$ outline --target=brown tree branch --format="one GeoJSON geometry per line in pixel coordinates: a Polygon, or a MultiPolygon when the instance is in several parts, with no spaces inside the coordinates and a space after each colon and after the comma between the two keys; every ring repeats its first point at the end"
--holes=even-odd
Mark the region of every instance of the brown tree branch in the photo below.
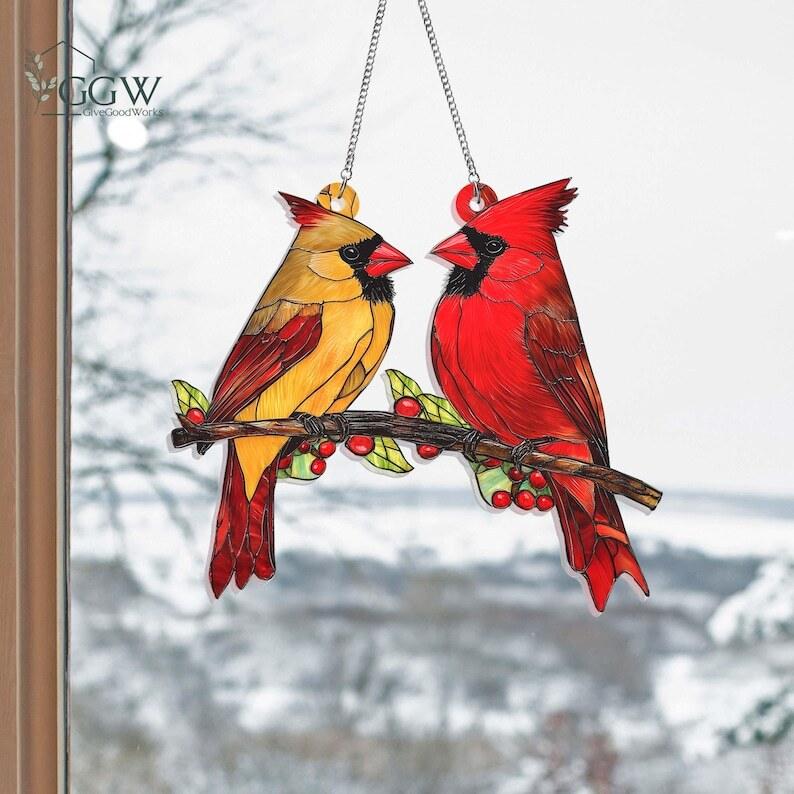
{"type": "MultiPolygon", "coordinates": [[[[319,417],[327,436],[334,437],[339,433],[341,416],[347,424],[351,435],[386,436],[414,444],[430,444],[448,451],[462,452],[464,437],[470,432],[470,428],[448,425],[417,418],[409,418],[386,412],[368,411],[349,411],[342,414],[329,414],[319,417]]],[[[653,510],[657,506],[662,496],[660,491],[636,478],[613,469],[581,460],[536,451],[523,455],[522,464],[535,469],[578,476],[591,480],[613,493],[622,495],[653,510]]],[[[234,422],[195,424],[180,416],[183,426],[173,430],[171,435],[173,446],[179,448],[202,442],[213,442],[242,437],[260,436],[307,437],[307,432],[301,420],[294,418],[276,419],[252,422],[234,422]]],[[[475,446],[476,454],[505,461],[513,461],[512,448],[495,440],[483,438],[475,446]]]]}

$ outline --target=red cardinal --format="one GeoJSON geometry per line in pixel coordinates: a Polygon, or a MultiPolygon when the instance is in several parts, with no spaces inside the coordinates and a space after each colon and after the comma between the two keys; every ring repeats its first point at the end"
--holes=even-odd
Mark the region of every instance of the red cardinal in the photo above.
{"type": "MultiPolygon", "coordinates": [[[[565,208],[577,194],[566,179],[506,198],[487,207],[431,252],[454,265],[434,318],[431,347],[434,370],[445,395],[475,430],[517,447],[517,456],[532,442],[545,452],[609,465],[606,429],[601,399],[583,341],[575,307],[553,235],[565,225],[565,208]]],[[[569,565],[586,579],[596,608],[602,612],[617,577],[627,572],[648,595],[647,583],[634,555],[614,496],[589,480],[554,473],[549,480],[560,519],[569,565]]]]}

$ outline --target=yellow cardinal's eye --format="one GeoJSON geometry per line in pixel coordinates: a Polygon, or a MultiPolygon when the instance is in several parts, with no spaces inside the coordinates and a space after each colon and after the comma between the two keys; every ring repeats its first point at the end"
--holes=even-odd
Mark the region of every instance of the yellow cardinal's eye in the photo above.
{"type": "Polygon", "coordinates": [[[343,260],[348,263],[351,264],[358,262],[360,258],[360,251],[357,245],[350,245],[348,246],[344,246],[340,251],[340,255],[343,260]]]}
{"type": "Polygon", "coordinates": [[[502,240],[496,239],[492,239],[487,241],[485,245],[485,249],[489,255],[494,256],[501,254],[505,249],[505,244],[502,240]]]}

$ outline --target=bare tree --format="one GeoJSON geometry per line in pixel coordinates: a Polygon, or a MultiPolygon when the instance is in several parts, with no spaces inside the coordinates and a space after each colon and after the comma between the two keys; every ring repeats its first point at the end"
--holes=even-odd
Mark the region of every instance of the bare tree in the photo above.
{"type": "MultiPolygon", "coordinates": [[[[74,212],[77,216],[97,205],[128,203],[144,178],[165,164],[180,161],[214,169],[214,174],[239,175],[241,171],[266,160],[269,146],[282,140],[278,131],[285,114],[276,111],[262,112],[245,101],[245,75],[236,76],[230,64],[237,48],[232,47],[207,63],[202,70],[186,81],[171,87],[164,80],[162,102],[167,111],[145,119],[149,138],[146,147],[138,152],[122,151],[108,137],[108,116],[95,116],[99,138],[98,146],[75,157],[75,166],[92,173],[74,200],[74,212]]],[[[134,0],[116,0],[106,30],[96,31],[88,20],[78,17],[77,28],[90,44],[98,71],[111,75],[132,74],[151,53],[161,47],[166,38],[207,18],[227,14],[245,4],[239,0],[221,5],[203,0],[158,0],[152,4],[134,0]]]]}
{"type": "MultiPolygon", "coordinates": [[[[85,504],[104,505],[109,526],[122,528],[122,478],[135,477],[164,506],[176,524],[187,531],[188,525],[175,494],[186,482],[205,490],[213,483],[188,464],[167,458],[165,448],[154,448],[136,441],[129,428],[108,421],[107,416],[139,416],[143,404],[169,401],[168,386],[137,365],[131,352],[109,349],[102,344],[101,324],[120,307],[145,307],[153,292],[130,284],[132,280],[92,261],[89,244],[74,257],[73,376],[74,455],[72,477],[75,509],[85,504]]],[[[105,208],[132,204],[146,177],[174,163],[185,164],[193,182],[202,177],[238,177],[268,160],[272,147],[281,141],[280,126],[286,115],[245,102],[246,74],[230,68],[230,52],[222,53],[191,78],[179,83],[163,79],[156,101],[165,109],[162,114],[140,118],[148,133],[148,143],[141,151],[127,151],[114,144],[107,130],[112,119],[100,114],[74,120],[78,134],[94,137],[90,146],[75,152],[73,218],[80,237],[98,243],[114,237],[101,227],[96,217],[105,208]]],[[[245,5],[242,1],[220,4],[206,0],[115,0],[102,27],[78,13],[75,36],[94,56],[98,74],[134,75],[170,36],[187,35],[190,27],[245,5]]]]}

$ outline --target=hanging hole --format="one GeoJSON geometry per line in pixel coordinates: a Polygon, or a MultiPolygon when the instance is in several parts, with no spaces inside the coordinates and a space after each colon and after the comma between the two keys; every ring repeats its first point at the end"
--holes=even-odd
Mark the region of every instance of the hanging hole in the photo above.
{"type": "Polygon", "coordinates": [[[345,209],[346,203],[343,199],[339,198],[332,198],[331,203],[331,208],[334,212],[341,213],[345,209]]]}
{"type": "Polygon", "coordinates": [[[487,185],[480,183],[479,185],[469,184],[462,188],[455,197],[453,205],[453,215],[456,219],[465,223],[473,218],[479,213],[485,210],[498,200],[496,193],[487,185]]]}

